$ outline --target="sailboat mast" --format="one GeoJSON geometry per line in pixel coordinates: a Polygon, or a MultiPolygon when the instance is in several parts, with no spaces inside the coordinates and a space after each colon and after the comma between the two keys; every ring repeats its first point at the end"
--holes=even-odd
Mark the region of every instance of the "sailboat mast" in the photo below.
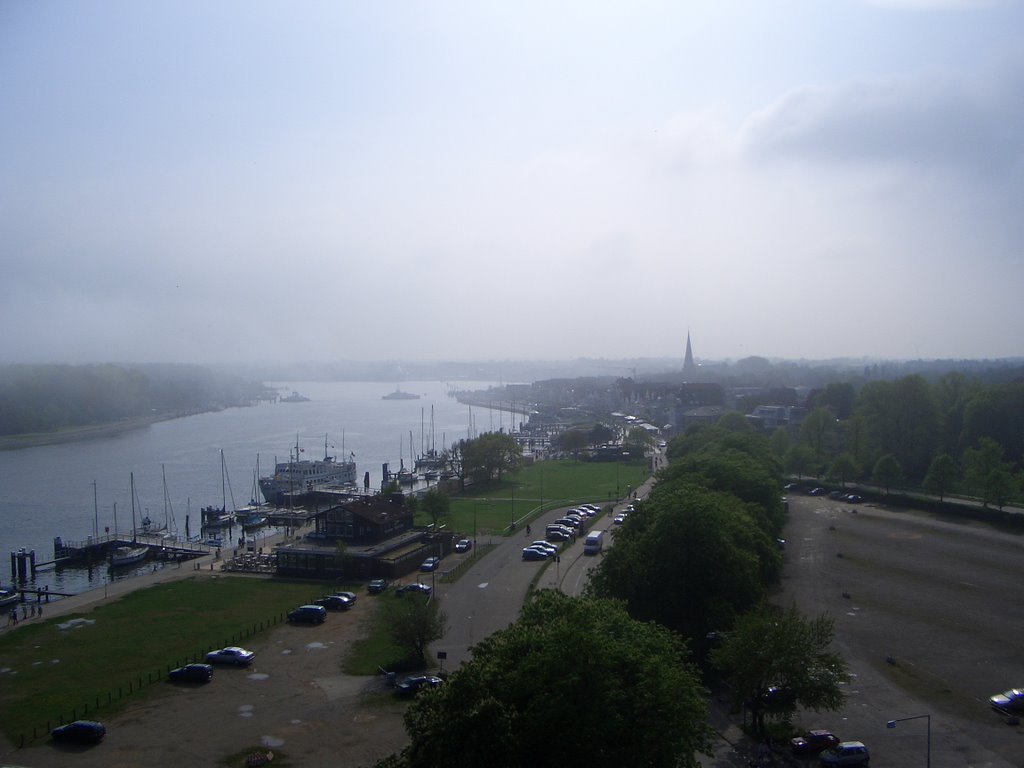
{"type": "Polygon", "coordinates": [[[94,497],[94,538],[98,538],[98,511],[97,488],[97,484],[95,480],[93,481],[94,497]]]}
{"type": "Polygon", "coordinates": [[[133,544],[137,542],[136,522],[135,511],[135,496],[134,477],[133,472],[130,475],[130,490],[132,514],[132,538],[133,544]]]}

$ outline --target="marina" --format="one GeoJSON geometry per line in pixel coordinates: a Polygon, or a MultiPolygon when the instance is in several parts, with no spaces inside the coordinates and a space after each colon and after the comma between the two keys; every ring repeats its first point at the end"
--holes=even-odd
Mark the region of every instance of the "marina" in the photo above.
{"type": "MultiPolygon", "coordinates": [[[[325,436],[329,453],[352,458],[358,483],[326,486],[317,491],[343,499],[378,491],[390,467],[405,465],[415,470],[414,482],[402,489],[417,494],[439,481],[436,476],[427,477],[430,453],[475,434],[474,421],[483,410],[460,404],[452,394],[455,389],[487,389],[489,382],[460,382],[457,387],[439,382],[403,382],[402,389],[421,393],[421,400],[382,400],[395,384],[372,382],[303,382],[275,385],[289,391],[300,390],[309,402],[269,403],[192,415],[86,441],[0,451],[0,475],[5,478],[5,491],[0,501],[0,552],[26,553],[24,577],[17,588],[51,590],[51,594],[80,592],[176,563],[157,554],[160,548],[207,552],[243,541],[257,545],[279,531],[298,528],[314,513],[303,508],[303,494],[284,493],[280,504],[255,504],[268,521],[265,527],[249,527],[236,520],[220,527],[204,528],[201,510],[206,506],[238,512],[253,505],[236,508],[225,488],[231,478],[253,478],[259,467],[269,468],[288,461],[299,443],[300,455],[324,456],[325,436]],[[133,544],[130,480],[138,497],[134,539],[149,546],[152,555],[140,562],[111,570],[100,545],[118,540],[122,546],[133,544]],[[55,557],[54,538],[61,537],[66,548],[87,550],[90,554],[74,560],[55,557]],[[28,552],[35,552],[35,569],[28,563],[28,552]],[[141,524],[148,516],[151,530],[141,524]]],[[[509,416],[496,411],[487,418],[486,431],[511,427],[509,416]]],[[[0,573],[0,587],[11,588],[11,573],[0,573]]]]}

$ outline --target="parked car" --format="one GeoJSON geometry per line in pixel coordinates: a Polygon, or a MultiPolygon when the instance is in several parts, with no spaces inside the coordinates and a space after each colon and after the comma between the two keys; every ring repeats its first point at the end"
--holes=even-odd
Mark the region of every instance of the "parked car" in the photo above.
{"type": "Polygon", "coordinates": [[[860,504],[863,500],[861,496],[856,494],[849,494],[844,497],[845,501],[852,504],[860,504]]]}
{"type": "Polygon", "coordinates": [[[369,582],[367,586],[367,590],[369,594],[379,594],[385,591],[388,586],[388,580],[381,578],[379,579],[374,579],[369,582]]]}
{"type": "Polygon", "coordinates": [[[326,619],[326,609],[322,606],[314,604],[300,606],[294,609],[287,614],[287,620],[292,623],[301,623],[322,624],[326,619]]]}
{"type": "Polygon", "coordinates": [[[1024,712],[1024,689],[1016,688],[1018,689],[1010,689],[1002,693],[996,694],[989,698],[990,705],[995,709],[1008,712],[1024,712]]]}
{"type": "Polygon", "coordinates": [[[230,646],[221,649],[212,651],[206,654],[206,662],[212,664],[225,664],[239,666],[247,666],[254,660],[255,653],[242,647],[230,646]]]}
{"type": "Polygon", "coordinates": [[[98,721],[86,720],[77,720],[54,728],[51,732],[51,738],[55,741],[74,743],[96,744],[102,741],[106,732],[105,726],[98,721]]]}
{"type": "Polygon", "coordinates": [[[552,555],[549,553],[536,547],[527,547],[522,550],[522,559],[525,561],[534,561],[545,560],[552,555]]]}
{"type": "Polygon", "coordinates": [[[418,675],[407,677],[397,684],[395,691],[398,696],[411,696],[423,689],[437,687],[443,683],[442,678],[429,675],[418,675]]]}
{"type": "Polygon", "coordinates": [[[820,764],[826,766],[867,766],[869,761],[869,750],[862,742],[856,741],[840,742],[840,743],[822,752],[820,756],[820,764]]]}
{"type": "Polygon", "coordinates": [[[470,550],[472,546],[472,540],[464,538],[456,542],[454,546],[454,551],[461,553],[466,552],[470,550]]]}
{"type": "Polygon", "coordinates": [[[572,535],[566,532],[557,530],[551,530],[546,533],[546,537],[549,542],[563,542],[571,539],[572,535]]]}
{"type": "Polygon", "coordinates": [[[534,541],[528,546],[535,548],[539,548],[547,551],[551,554],[554,555],[558,553],[558,548],[550,542],[538,540],[539,541],[534,541]]]}
{"type": "Polygon", "coordinates": [[[807,492],[807,495],[812,496],[821,496],[827,494],[827,489],[819,487],[815,487],[807,492]]]}
{"type": "Polygon", "coordinates": [[[420,567],[420,571],[429,572],[437,569],[441,561],[439,557],[433,556],[423,561],[420,567]]]}
{"type": "Polygon", "coordinates": [[[313,600],[314,604],[330,610],[347,610],[351,608],[353,602],[348,598],[341,595],[329,595],[313,600]]]}
{"type": "Polygon", "coordinates": [[[613,523],[617,525],[623,525],[628,516],[627,513],[624,512],[614,515],[613,519],[613,523]]]}
{"type": "Polygon", "coordinates": [[[400,586],[395,591],[396,596],[402,596],[407,593],[412,594],[430,595],[432,590],[431,585],[414,582],[400,586]]]}
{"type": "Polygon", "coordinates": [[[202,663],[191,663],[184,666],[171,670],[168,675],[169,680],[176,682],[183,682],[206,683],[211,682],[213,675],[213,668],[210,664],[202,663]]]}
{"type": "Polygon", "coordinates": [[[354,604],[357,600],[357,596],[354,592],[348,591],[336,591],[331,593],[332,595],[342,597],[348,599],[350,602],[350,604],[354,604]]]}
{"type": "Polygon", "coordinates": [[[828,730],[812,730],[802,736],[790,739],[791,752],[795,755],[810,755],[817,754],[826,749],[830,749],[840,743],[840,739],[828,730]]]}

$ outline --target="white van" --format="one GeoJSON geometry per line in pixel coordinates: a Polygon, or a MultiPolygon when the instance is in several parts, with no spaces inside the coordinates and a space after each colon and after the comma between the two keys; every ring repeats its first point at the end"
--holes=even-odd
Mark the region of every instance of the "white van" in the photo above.
{"type": "Polygon", "coordinates": [[[597,555],[603,548],[604,530],[594,530],[587,534],[584,544],[584,554],[591,555],[597,555]]]}

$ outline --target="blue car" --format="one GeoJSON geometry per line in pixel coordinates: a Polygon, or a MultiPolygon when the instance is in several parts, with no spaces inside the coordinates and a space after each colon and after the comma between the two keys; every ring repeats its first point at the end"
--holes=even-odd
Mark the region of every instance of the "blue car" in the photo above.
{"type": "Polygon", "coordinates": [[[530,546],[532,547],[527,547],[522,550],[522,559],[525,561],[531,561],[546,560],[550,557],[550,553],[539,548],[530,546]]]}

